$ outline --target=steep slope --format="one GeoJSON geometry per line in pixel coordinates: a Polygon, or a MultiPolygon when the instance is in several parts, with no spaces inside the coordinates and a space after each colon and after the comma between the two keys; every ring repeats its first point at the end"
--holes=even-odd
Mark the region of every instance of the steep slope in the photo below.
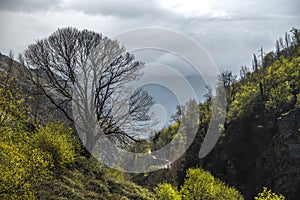
{"type": "Polygon", "coordinates": [[[78,157],[73,167],[57,172],[53,179],[44,181],[37,189],[37,194],[36,195],[38,199],[51,199],[55,200],[62,199],[83,200],[88,199],[114,200],[123,199],[128,199],[149,200],[154,199],[154,194],[147,189],[144,188],[124,179],[111,176],[108,169],[101,165],[98,161],[93,158],[88,159],[85,157],[78,157]]]}
{"type": "Polygon", "coordinates": [[[287,49],[283,49],[276,54],[272,52],[266,54],[263,61],[264,65],[259,65],[254,71],[246,73],[245,77],[237,83],[238,87],[234,96],[234,99],[230,105],[224,132],[224,136],[220,140],[218,144],[208,157],[203,160],[204,168],[210,171],[215,175],[230,184],[234,185],[244,194],[246,199],[251,199],[264,185],[276,192],[281,193],[289,199],[295,200],[299,198],[300,189],[299,184],[300,175],[299,154],[300,145],[299,134],[300,108],[300,63],[299,32],[295,32],[298,39],[293,41],[294,46],[287,49]],[[282,54],[282,52],[289,52],[289,54],[282,54]]]}
{"type": "Polygon", "coordinates": [[[23,68],[20,64],[4,55],[0,54],[0,96],[0,119],[0,199],[100,199],[136,199],[145,200],[154,199],[154,194],[148,190],[125,179],[122,173],[108,169],[102,165],[99,161],[83,153],[83,148],[70,127],[59,132],[59,126],[55,124],[52,129],[44,129],[50,120],[63,122],[63,117],[54,117],[55,110],[45,96],[40,96],[34,93],[34,87],[22,75],[23,68]],[[59,164],[64,162],[64,156],[73,157],[68,164],[59,164]],[[45,108],[35,108],[36,104],[40,105],[43,101],[45,108]],[[39,101],[33,101],[38,96],[39,101]],[[37,115],[39,120],[34,120],[37,115]],[[44,117],[49,114],[52,117],[44,117]]]}
{"type": "MultiPolygon", "coordinates": [[[[300,197],[299,176],[300,172],[299,157],[300,142],[299,137],[300,105],[300,30],[293,28],[290,35],[286,34],[287,40],[277,47],[275,52],[264,53],[262,49],[263,57],[258,61],[255,55],[252,70],[244,66],[241,70],[241,75],[239,80],[230,72],[226,71],[220,75],[220,84],[225,87],[228,106],[228,110],[222,134],[217,144],[205,159],[198,159],[199,150],[208,127],[211,110],[209,99],[205,102],[199,104],[200,114],[200,124],[196,139],[184,155],[163,172],[154,172],[148,176],[149,184],[161,182],[162,173],[172,181],[173,185],[177,185],[179,189],[183,182],[183,178],[187,169],[193,167],[201,167],[210,172],[216,177],[239,190],[244,195],[245,199],[251,199],[266,186],[276,193],[283,194],[287,199],[296,200],[300,197]]],[[[171,125],[160,135],[159,142],[166,145],[178,132],[173,130],[171,125]]],[[[143,177],[136,180],[142,184],[147,183],[143,177]]]]}

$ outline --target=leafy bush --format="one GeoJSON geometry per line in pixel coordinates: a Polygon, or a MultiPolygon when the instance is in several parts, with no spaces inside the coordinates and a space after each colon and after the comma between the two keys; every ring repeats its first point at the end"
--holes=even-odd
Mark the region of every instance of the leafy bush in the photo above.
{"type": "Polygon", "coordinates": [[[34,136],[34,141],[36,145],[44,151],[50,153],[54,161],[54,165],[57,167],[61,167],[65,166],[74,162],[76,155],[76,151],[79,147],[77,146],[79,145],[78,141],[72,134],[72,129],[60,123],[50,123],[45,126],[39,129],[34,136]]]}
{"type": "Polygon", "coordinates": [[[158,184],[158,185],[154,190],[156,193],[158,199],[161,200],[180,200],[182,199],[179,193],[171,184],[167,183],[162,183],[164,184],[158,184]]]}
{"type": "MultiPolygon", "coordinates": [[[[34,199],[35,197],[33,187],[38,184],[43,180],[49,179],[51,174],[48,168],[52,166],[52,160],[49,154],[46,153],[37,148],[33,147],[27,143],[18,142],[14,141],[3,140],[3,137],[0,137],[0,192],[0,199],[34,199]]],[[[9,137],[12,133],[12,135],[19,135],[19,132],[7,132],[5,137],[9,137]]]]}
{"type": "Polygon", "coordinates": [[[179,199],[190,200],[194,199],[217,200],[244,200],[243,196],[233,187],[229,187],[225,184],[219,180],[214,178],[209,172],[203,170],[203,169],[198,168],[196,169],[188,169],[184,182],[183,186],[181,188],[180,193],[169,184],[165,183],[166,184],[159,184],[155,189],[156,194],[159,199],[179,199]]]}
{"type": "Polygon", "coordinates": [[[191,169],[187,170],[187,174],[185,179],[184,184],[181,189],[180,192],[184,200],[185,199],[197,199],[218,200],[222,199],[227,200],[231,200],[243,199],[242,195],[234,188],[228,186],[219,180],[214,178],[209,172],[203,170],[203,169],[198,168],[196,169],[191,169]]]}
{"type": "Polygon", "coordinates": [[[205,171],[201,169],[189,169],[187,172],[184,183],[180,191],[184,199],[193,199],[197,198],[202,199],[209,199],[209,197],[215,197],[216,195],[216,188],[214,188],[214,178],[210,173],[205,171]]]}
{"type": "Polygon", "coordinates": [[[265,187],[264,187],[262,192],[258,194],[258,197],[253,198],[256,200],[284,200],[285,198],[282,194],[278,195],[275,193],[274,193],[270,190],[269,190],[265,187]]]}

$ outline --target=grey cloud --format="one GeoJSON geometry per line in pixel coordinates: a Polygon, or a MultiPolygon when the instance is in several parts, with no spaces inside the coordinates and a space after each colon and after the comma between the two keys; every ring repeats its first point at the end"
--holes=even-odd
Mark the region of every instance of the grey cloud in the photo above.
{"type": "Polygon", "coordinates": [[[7,11],[26,12],[44,11],[49,10],[55,8],[55,7],[58,8],[60,3],[61,3],[61,0],[42,1],[32,0],[0,0],[0,11],[7,11]]]}
{"type": "Polygon", "coordinates": [[[157,1],[151,0],[129,0],[125,1],[121,0],[104,0],[100,1],[94,0],[89,0],[87,1],[79,1],[71,2],[63,6],[62,8],[79,11],[89,15],[115,16],[125,19],[130,18],[138,20],[156,20],[169,21],[169,23],[180,23],[184,24],[197,21],[203,21],[207,22],[212,21],[229,21],[252,20],[264,20],[266,17],[259,16],[255,16],[245,17],[245,15],[231,15],[224,17],[204,16],[186,17],[169,9],[164,8],[159,5],[157,1]]]}
{"type": "Polygon", "coordinates": [[[116,16],[124,18],[134,18],[138,19],[146,15],[155,17],[156,16],[166,15],[165,14],[166,11],[162,10],[153,0],[126,0],[128,1],[120,0],[104,0],[100,1],[94,0],[88,0],[90,1],[85,1],[71,2],[64,7],[74,10],[80,11],[90,15],[116,16]]]}
{"type": "Polygon", "coordinates": [[[79,11],[89,15],[117,16],[123,18],[134,18],[137,20],[141,19],[144,17],[148,18],[144,20],[153,19],[172,22],[177,23],[188,23],[196,21],[203,21],[207,22],[212,21],[231,21],[254,20],[264,20],[267,18],[263,16],[248,16],[237,14],[232,13],[228,16],[222,17],[207,16],[185,17],[180,14],[168,9],[164,8],[157,4],[157,1],[149,0],[129,0],[125,1],[121,0],[104,0],[100,1],[94,0],[89,0],[87,1],[79,1],[71,2],[63,7],[64,8],[79,11]]]}
{"type": "Polygon", "coordinates": [[[199,30],[192,34],[192,35],[199,43],[203,45],[220,69],[226,69],[231,70],[238,75],[240,67],[243,65],[251,66],[252,53],[258,54],[261,46],[264,48],[265,52],[273,51],[276,39],[283,36],[285,32],[288,32],[297,21],[296,19],[290,21],[288,24],[286,19],[273,19],[275,20],[255,21],[250,21],[246,22],[244,21],[228,23],[219,23],[212,26],[206,30],[199,30]]]}
{"type": "MultiPolygon", "coordinates": [[[[118,32],[134,28],[146,26],[163,27],[179,31],[189,35],[205,47],[216,63],[221,68],[225,67],[231,69],[237,73],[241,65],[250,65],[252,53],[256,53],[262,45],[267,51],[272,50],[276,39],[293,27],[299,27],[299,13],[300,1],[296,0],[277,0],[271,1],[255,0],[250,2],[233,0],[223,1],[216,1],[216,5],[212,5],[212,9],[223,10],[229,15],[216,17],[206,16],[187,17],[159,5],[159,1],[153,0],[101,0],[73,1],[65,2],[61,0],[47,1],[40,1],[30,0],[26,1],[8,0],[0,0],[0,19],[1,26],[7,27],[1,33],[0,47],[2,52],[4,48],[17,48],[21,52],[28,42],[45,36],[60,26],[75,26],[81,28],[86,28],[113,35],[118,32]],[[37,11],[41,12],[39,14],[25,15],[29,12],[35,12],[37,11]],[[28,12],[24,15],[15,15],[15,12],[28,12]],[[26,33],[19,37],[18,29],[26,33]],[[48,15],[43,15],[44,11],[50,11],[48,15]],[[22,48],[15,46],[22,44],[22,48]],[[1,11],[13,11],[9,13],[1,11]]],[[[172,65],[176,60],[170,61],[172,65]]]]}
{"type": "MultiPolygon", "coordinates": [[[[177,55],[167,51],[158,49],[141,49],[143,50],[135,51],[133,52],[135,56],[136,59],[141,60],[146,64],[157,63],[164,65],[169,66],[176,70],[181,74],[184,76],[187,76],[195,74],[196,72],[192,65],[182,58],[177,55]]],[[[162,75],[166,76],[169,74],[164,74],[162,75]]],[[[188,50],[188,47],[184,47],[187,48],[188,50]]]]}

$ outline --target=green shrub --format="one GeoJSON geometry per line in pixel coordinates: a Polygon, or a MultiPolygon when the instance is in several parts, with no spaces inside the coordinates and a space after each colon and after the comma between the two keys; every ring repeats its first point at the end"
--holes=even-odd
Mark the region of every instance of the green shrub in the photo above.
{"type": "Polygon", "coordinates": [[[259,196],[254,198],[256,200],[284,200],[285,198],[282,194],[278,195],[275,193],[274,193],[270,190],[269,190],[265,187],[263,187],[263,191],[257,195],[259,196]]]}
{"type": "Polygon", "coordinates": [[[194,200],[195,199],[199,200],[203,199],[208,200],[244,200],[243,196],[233,187],[229,187],[218,179],[216,179],[208,172],[202,169],[198,168],[196,169],[188,169],[184,182],[184,183],[179,192],[175,189],[169,183],[160,184],[155,188],[155,192],[159,199],[165,200],[172,199],[194,200]]]}
{"type": "Polygon", "coordinates": [[[154,190],[156,194],[158,199],[161,200],[181,200],[181,197],[179,193],[171,184],[167,183],[162,183],[164,184],[158,184],[158,185],[154,190]]]}
{"type": "MultiPolygon", "coordinates": [[[[51,172],[47,169],[52,166],[52,160],[49,154],[43,152],[39,149],[33,147],[27,143],[16,142],[11,140],[12,141],[4,141],[2,137],[0,137],[0,199],[35,199],[34,186],[39,185],[41,181],[46,180],[51,177],[51,172]]],[[[13,132],[14,135],[20,134],[17,132],[13,132]]],[[[7,131],[7,136],[11,135],[7,131]]]]}
{"type": "Polygon", "coordinates": [[[60,123],[50,123],[45,126],[39,129],[34,136],[34,141],[36,145],[44,151],[48,152],[52,155],[55,167],[61,167],[65,166],[74,162],[76,155],[76,151],[79,147],[77,146],[79,145],[78,141],[72,134],[72,129],[60,123]]]}
{"type": "Polygon", "coordinates": [[[241,194],[235,188],[231,187],[229,187],[224,183],[219,180],[214,178],[209,172],[203,170],[203,169],[198,168],[196,169],[191,169],[187,170],[187,174],[185,179],[184,184],[181,189],[180,192],[182,195],[183,199],[195,199],[218,200],[222,199],[226,200],[242,200],[243,198],[241,194]]]}

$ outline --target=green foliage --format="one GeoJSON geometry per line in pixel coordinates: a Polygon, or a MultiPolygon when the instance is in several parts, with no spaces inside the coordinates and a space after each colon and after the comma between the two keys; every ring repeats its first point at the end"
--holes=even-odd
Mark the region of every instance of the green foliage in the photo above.
{"type": "Polygon", "coordinates": [[[166,145],[171,142],[178,132],[179,127],[180,125],[178,121],[176,122],[173,123],[173,124],[166,128],[161,131],[159,136],[157,140],[158,141],[154,141],[151,146],[152,146],[151,148],[152,150],[156,150],[161,148],[165,146],[166,145]]]}
{"type": "Polygon", "coordinates": [[[286,58],[282,57],[278,60],[268,67],[267,72],[266,78],[268,98],[266,104],[267,109],[273,112],[277,115],[281,114],[287,111],[295,106],[297,102],[297,97],[300,92],[300,69],[299,71],[300,65],[300,56],[292,58],[292,60],[287,60],[286,58]]]}
{"type": "MultiPolygon", "coordinates": [[[[300,103],[299,97],[300,91],[300,59],[299,36],[299,30],[294,27],[291,31],[291,35],[286,33],[285,36],[285,46],[283,42],[279,44],[277,40],[276,52],[267,53],[260,62],[254,59],[255,70],[247,75],[242,77],[241,81],[237,84],[238,86],[234,95],[234,99],[229,107],[228,116],[229,120],[239,118],[244,118],[258,111],[265,111],[272,114],[277,117],[295,107],[299,107],[300,103]]],[[[282,37],[279,41],[283,41],[282,37]]]]}
{"type": "Polygon", "coordinates": [[[123,199],[132,199],[147,200],[154,199],[154,195],[147,189],[141,187],[131,182],[124,180],[119,180],[112,177],[106,171],[105,167],[97,160],[93,157],[89,158],[82,156],[78,156],[75,160],[75,164],[68,169],[62,169],[57,176],[57,177],[50,180],[43,181],[42,185],[38,188],[36,196],[40,199],[47,199],[51,200],[64,199],[74,199],[78,200],[93,199],[114,199],[118,200],[123,199]]]}
{"type": "Polygon", "coordinates": [[[187,173],[185,178],[184,183],[179,192],[175,189],[171,185],[166,183],[158,185],[155,189],[156,194],[159,199],[181,199],[188,200],[197,199],[202,200],[200,199],[211,200],[244,200],[243,196],[234,188],[228,186],[219,180],[214,178],[210,173],[199,168],[195,169],[187,169],[187,173]]]}
{"type": "Polygon", "coordinates": [[[280,59],[275,61],[265,69],[261,69],[260,71],[252,73],[250,79],[244,80],[244,84],[239,87],[238,91],[235,95],[235,99],[232,103],[229,110],[228,116],[230,119],[235,118],[242,118],[258,110],[262,110],[263,108],[267,111],[272,113],[276,116],[280,116],[282,114],[286,112],[294,107],[299,105],[300,83],[300,56],[295,56],[289,59],[282,56],[280,59]]]}
{"type": "MultiPolygon", "coordinates": [[[[28,103],[28,97],[22,92],[22,88],[17,84],[18,76],[14,68],[8,66],[7,70],[0,71],[0,199],[138,199],[155,199],[154,195],[146,189],[126,180],[126,174],[116,170],[106,169],[93,158],[87,158],[79,155],[80,148],[78,139],[74,138],[72,129],[60,123],[49,123],[33,131],[28,128],[28,124],[32,124],[30,107],[28,103]]],[[[300,62],[299,31],[294,29],[293,40],[289,49],[279,49],[276,56],[273,52],[266,54],[261,62],[257,60],[255,72],[244,70],[244,75],[240,81],[236,81],[230,72],[223,74],[223,83],[227,97],[228,108],[227,119],[228,124],[233,118],[239,122],[246,122],[242,119],[249,119],[246,123],[251,123],[249,134],[257,130],[272,124],[262,122],[263,116],[277,117],[295,107],[300,107],[300,62]],[[254,119],[260,120],[260,124],[256,125],[254,119]],[[259,127],[252,131],[251,127],[259,127]]],[[[185,169],[199,165],[198,152],[210,121],[212,110],[211,103],[213,99],[211,95],[202,103],[191,101],[179,110],[179,114],[172,125],[162,130],[156,142],[152,144],[146,141],[129,147],[132,152],[148,152],[150,148],[154,150],[159,149],[174,139],[179,139],[179,145],[186,145],[187,139],[179,133],[190,133],[195,127],[199,127],[195,142],[183,156],[173,163],[171,168],[148,174],[141,179],[145,186],[151,187],[155,184],[169,180],[173,185],[177,184],[185,169]]],[[[183,185],[179,191],[169,183],[158,184],[154,190],[158,199],[184,199],[227,200],[244,199],[239,191],[215,178],[208,172],[198,168],[187,170],[183,185]]],[[[226,145],[235,144],[245,145],[242,140],[249,139],[247,145],[251,147],[251,141],[244,129],[237,129],[246,137],[241,137],[237,134],[221,141],[226,145]]],[[[285,200],[284,196],[276,194],[264,187],[262,191],[254,200],[285,200]]],[[[239,171],[247,162],[240,162],[241,159],[237,158],[241,164],[235,166],[239,171]]],[[[228,151],[216,158],[235,155],[228,151]]],[[[243,173],[243,178],[247,181],[254,179],[243,173]]],[[[236,152],[242,152],[246,147],[236,148],[236,152]]],[[[269,137],[265,131],[266,140],[258,140],[263,144],[269,137]]],[[[231,129],[229,124],[226,131],[224,128],[224,133],[228,133],[231,129]]],[[[255,151],[248,155],[256,155],[255,151]]],[[[264,121],[270,121],[268,117],[264,121]]],[[[224,138],[228,135],[224,134],[224,138]]]]}
{"type": "Polygon", "coordinates": [[[158,185],[154,190],[157,196],[157,199],[162,200],[180,200],[182,199],[181,196],[177,190],[171,184],[167,183],[162,183],[164,184],[158,184],[158,185]]]}
{"type": "Polygon", "coordinates": [[[34,192],[32,187],[40,183],[38,182],[49,178],[51,174],[48,169],[52,166],[52,160],[49,154],[43,152],[39,149],[27,143],[17,140],[11,136],[22,135],[22,140],[31,140],[26,134],[19,132],[13,131],[15,132],[10,131],[6,133],[6,138],[2,137],[0,139],[0,164],[1,168],[0,173],[0,196],[4,199],[34,199],[34,192]]]}
{"type": "Polygon", "coordinates": [[[114,169],[110,168],[105,168],[105,171],[108,176],[114,178],[116,180],[121,182],[126,180],[125,178],[125,174],[121,169],[119,170],[114,169]]]}
{"type": "Polygon", "coordinates": [[[195,198],[203,199],[207,199],[212,197],[215,198],[216,194],[215,192],[217,192],[214,187],[214,177],[208,172],[203,171],[205,170],[199,169],[188,169],[184,183],[184,184],[181,188],[180,192],[182,195],[184,200],[185,199],[197,199],[195,198]]]}
{"type": "Polygon", "coordinates": [[[32,114],[27,95],[18,82],[18,72],[11,67],[6,71],[0,70],[0,199],[14,200],[17,199],[54,199],[139,199],[143,200],[154,199],[153,194],[146,189],[125,180],[124,177],[112,177],[96,159],[79,156],[81,152],[79,140],[73,136],[73,132],[71,128],[61,123],[49,123],[43,126],[39,126],[33,123],[32,114]],[[53,170],[54,167],[59,170],[53,170]]]}
{"type": "Polygon", "coordinates": [[[263,191],[262,192],[258,194],[258,196],[253,199],[258,200],[284,200],[285,198],[282,194],[278,195],[277,194],[272,192],[273,191],[269,190],[265,187],[263,187],[263,191]]]}
{"type": "Polygon", "coordinates": [[[51,173],[48,169],[53,165],[53,161],[50,155],[46,152],[44,152],[33,144],[31,134],[27,129],[27,124],[29,121],[26,117],[26,107],[24,104],[24,98],[21,97],[19,88],[17,86],[14,78],[16,74],[8,73],[0,78],[5,80],[0,85],[0,166],[0,199],[35,199],[35,194],[34,187],[40,184],[41,181],[51,178],[51,173]]]}
{"type": "Polygon", "coordinates": [[[218,200],[223,199],[226,200],[231,200],[243,199],[242,195],[234,188],[233,187],[229,187],[225,184],[219,180],[214,178],[209,172],[203,170],[203,169],[198,168],[196,169],[191,169],[187,170],[187,174],[185,179],[184,184],[181,188],[180,192],[184,200],[185,199],[195,199],[218,200]]]}
{"type": "Polygon", "coordinates": [[[259,84],[258,84],[254,82],[247,82],[246,84],[241,86],[239,92],[236,93],[235,99],[232,103],[229,110],[228,114],[229,118],[241,118],[252,112],[257,104],[259,100],[259,95],[260,93],[259,88],[259,84]]]}
{"type": "Polygon", "coordinates": [[[42,149],[44,152],[48,152],[53,157],[54,163],[56,167],[61,167],[65,166],[74,162],[76,156],[76,152],[78,149],[79,144],[78,140],[74,138],[72,129],[60,123],[50,123],[45,126],[41,128],[34,134],[33,139],[35,145],[42,149]]]}
{"type": "Polygon", "coordinates": [[[27,110],[28,110],[24,103],[25,99],[23,94],[23,96],[21,95],[22,91],[21,90],[17,85],[16,75],[12,67],[10,67],[8,72],[4,71],[4,72],[0,71],[0,131],[4,131],[9,128],[14,129],[19,128],[23,121],[24,122],[28,122],[28,119],[26,119],[27,110]]]}

